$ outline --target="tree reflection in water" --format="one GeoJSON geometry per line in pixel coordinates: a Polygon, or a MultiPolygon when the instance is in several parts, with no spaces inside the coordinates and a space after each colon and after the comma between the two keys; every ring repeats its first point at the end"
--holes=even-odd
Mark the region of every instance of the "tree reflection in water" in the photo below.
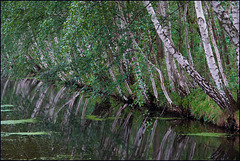
{"type": "MultiPolygon", "coordinates": [[[[116,104],[112,108],[109,99],[103,96],[101,102],[93,104],[87,93],[78,93],[66,94],[70,92],[66,87],[57,88],[52,85],[47,87],[45,84],[36,80],[22,80],[13,82],[9,80],[2,80],[1,87],[2,85],[2,104],[14,104],[19,118],[39,117],[44,121],[37,126],[33,125],[29,125],[18,127],[26,131],[33,130],[48,130],[61,132],[57,135],[52,135],[49,139],[48,137],[34,138],[30,137],[24,139],[24,143],[21,139],[16,139],[15,142],[11,142],[4,141],[2,151],[6,152],[3,157],[7,156],[12,159],[26,159],[41,158],[43,154],[46,159],[54,159],[58,155],[65,155],[66,159],[101,159],[110,160],[114,159],[133,160],[146,160],[150,159],[159,160],[189,160],[202,159],[225,160],[239,159],[238,155],[239,151],[238,144],[239,139],[235,137],[231,138],[207,138],[182,135],[175,128],[187,124],[181,120],[166,121],[158,119],[159,117],[154,118],[145,113],[138,112],[130,107],[126,104],[116,104]],[[101,120],[85,119],[85,115],[94,115],[101,120]],[[109,117],[116,117],[112,120],[107,118],[109,117]],[[213,142],[220,142],[218,144],[213,142]]],[[[9,131],[17,127],[11,127],[1,126],[1,130],[9,131]]]]}
{"type": "Polygon", "coordinates": [[[220,145],[215,152],[211,155],[211,159],[216,160],[239,160],[239,153],[238,151],[234,149],[234,144],[238,144],[239,143],[239,139],[237,139],[238,137],[236,138],[229,138],[228,140],[228,144],[224,143],[221,143],[220,145]]]}

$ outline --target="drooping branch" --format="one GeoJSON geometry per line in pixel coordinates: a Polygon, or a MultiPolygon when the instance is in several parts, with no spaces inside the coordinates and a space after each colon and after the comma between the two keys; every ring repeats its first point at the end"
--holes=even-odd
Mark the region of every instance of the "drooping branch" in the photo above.
{"type": "MultiPolygon", "coordinates": [[[[148,103],[149,101],[149,100],[147,96],[147,94],[146,85],[142,79],[142,74],[139,63],[136,58],[135,52],[132,58],[133,62],[136,62],[137,70],[139,72],[136,72],[136,76],[138,80],[139,86],[140,87],[145,98],[148,103]]],[[[126,29],[126,20],[124,16],[120,2],[118,2],[118,6],[121,13],[121,27],[122,29],[126,29]]],[[[133,36],[130,32],[129,34],[131,35],[131,38],[133,38],[133,36]]]]}

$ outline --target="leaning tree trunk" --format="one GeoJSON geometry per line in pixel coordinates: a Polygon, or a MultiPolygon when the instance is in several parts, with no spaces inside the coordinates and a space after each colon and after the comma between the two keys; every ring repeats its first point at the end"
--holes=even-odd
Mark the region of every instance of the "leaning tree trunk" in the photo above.
{"type": "MultiPolygon", "coordinates": [[[[235,5],[233,1],[232,3],[232,14],[233,24],[236,28],[238,31],[238,37],[239,35],[239,11],[240,13],[239,8],[239,1],[237,2],[235,2],[235,5]]],[[[239,47],[238,45],[236,50],[237,54],[237,65],[238,69],[237,67],[238,71],[237,69],[238,75],[238,85],[240,84],[240,80],[239,69],[240,71],[239,66],[239,47]]],[[[240,92],[238,89],[238,100],[237,98],[239,104],[240,95],[239,91],[240,92]]],[[[239,43],[238,44],[239,46],[239,43]]]]}
{"type": "MultiPolygon", "coordinates": [[[[142,78],[142,74],[140,66],[138,61],[137,60],[135,53],[135,51],[133,51],[133,55],[132,59],[134,63],[135,62],[137,67],[136,78],[137,76],[139,86],[141,89],[146,101],[149,102],[149,100],[147,96],[147,92],[146,85],[143,80],[142,78]]],[[[118,4],[119,9],[121,13],[121,28],[124,29],[126,28],[126,22],[125,18],[123,14],[122,8],[120,2],[118,4]]],[[[133,35],[131,35],[131,38],[133,38],[133,35]]]]}
{"type": "MultiPolygon", "coordinates": [[[[179,113],[181,113],[182,112],[180,108],[177,105],[173,104],[173,102],[169,96],[164,84],[163,74],[162,74],[161,70],[154,65],[154,64],[149,61],[147,57],[143,52],[141,48],[139,46],[135,40],[136,39],[133,39],[133,43],[135,46],[135,47],[139,49],[141,54],[144,56],[147,61],[148,64],[155,68],[158,73],[159,73],[160,83],[162,89],[165,97],[170,105],[173,107],[173,111],[175,111],[179,113]]],[[[130,34],[132,34],[131,32],[130,34]]]]}
{"type": "MultiPolygon", "coordinates": [[[[233,7],[234,9],[233,19],[234,23],[231,21],[228,15],[224,10],[222,6],[219,2],[215,1],[211,1],[211,5],[219,20],[224,28],[224,29],[236,47],[237,59],[237,64],[238,74],[239,72],[239,32],[237,28],[236,28],[239,23],[239,19],[236,19],[235,13],[238,11],[239,13],[239,8],[235,12],[235,6],[233,7]]],[[[239,80],[239,75],[238,77],[238,82],[239,80]]]]}
{"type": "MultiPolygon", "coordinates": [[[[175,82],[176,82],[174,78],[174,75],[172,71],[173,71],[172,67],[173,63],[172,65],[171,60],[174,60],[170,58],[170,55],[166,47],[164,45],[164,53],[165,59],[167,70],[169,80],[171,88],[172,91],[175,92],[175,82]]],[[[167,14],[165,13],[166,11],[164,8],[164,2],[160,1],[159,4],[158,8],[161,15],[164,16],[167,14]]],[[[166,33],[167,33],[171,32],[169,30],[170,27],[169,28],[168,25],[171,26],[170,25],[170,22],[167,26],[166,24],[163,28],[164,28],[166,33]]]]}
{"type": "MultiPolygon", "coordinates": [[[[186,24],[184,25],[185,27],[184,31],[185,33],[185,42],[187,50],[187,53],[189,61],[191,67],[194,67],[193,60],[191,55],[190,46],[188,40],[188,28],[186,24]]],[[[188,4],[186,3],[184,6],[184,12],[183,17],[184,23],[187,23],[186,19],[187,11],[188,4]]],[[[198,86],[197,85],[195,81],[193,81],[193,82],[194,87],[198,86]]]]}
{"type": "Polygon", "coordinates": [[[147,67],[150,77],[151,83],[152,81],[152,86],[154,94],[155,97],[158,102],[158,94],[154,79],[152,72],[148,63],[146,63],[147,67]]]}
{"type": "Polygon", "coordinates": [[[232,2],[232,14],[233,24],[236,28],[238,31],[239,33],[239,1],[235,2],[232,2]]]}
{"type": "MultiPolygon", "coordinates": [[[[182,95],[189,94],[190,92],[186,83],[183,79],[179,73],[175,62],[173,56],[169,53],[168,48],[165,47],[165,45],[164,44],[165,55],[166,62],[168,73],[170,76],[170,82],[175,84],[175,89],[176,87],[180,95],[182,95]],[[178,86],[179,84],[179,88],[178,86]]],[[[165,17],[167,14],[168,6],[169,6],[167,1],[161,1],[160,3],[161,15],[165,17]]],[[[163,26],[163,29],[165,33],[168,37],[171,37],[171,25],[169,21],[166,25],[163,26]]],[[[180,67],[179,70],[181,70],[180,67]]]]}
{"type": "Polygon", "coordinates": [[[201,1],[195,1],[195,6],[198,22],[199,27],[203,44],[205,52],[205,54],[206,58],[209,69],[209,70],[216,85],[221,94],[225,95],[225,93],[223,90],[223,86],[221,78],[220,80],[219,72],[218,68],[215,62],[214,56],[212,50],[209,38],[207,26],[205,18],[203,12],[201,1]]]}
{"type": "Polygon", "coordinates": [[[215,51],[218,64],[220,73],[222,77],[224,85],[228,87],[228,83],[225,75],[223,71],[223,67],[221,61],[219,50],[218,50],[216,41],[215,41],[212,25],[212,20],[209,15],[207,11],[206,12],[206,8],[205,11],[208,17],[209,21],[208,21],[211,40],[215,51]]]}
{"type": "Polygon", "coordinates": [[[119,95],[126,101],[128,101],[127,97],[123,95],[122,91],[121,90],[120,85],[119,85],[115,76],[113,72],[112,67],[111,67],[107,57],[107,54],[105,54],[104,57],[106,58],[107,66],[108,68],[109,66],[109,72],[114,82],[115,84],[116,82],[118,93],[119,91],[119,95]]]}
{"type": "Polygon", "coordinates": [[[233,117],[233,113],[236,108],[237,110],[237,107],[236,102],[232,101],[230,102],[227,96],[223,95],[220,93],[211,85],[197,72],[195,68],[190,66],[187,60],[180,52],[176,50],[175,46],[171,38],[165,35],[164,30],[163,31],[162,27],[157,19],[155,12],[150,2],[149,1],[145,1],[142,3],[144,3],[149,14],[151,15],[151,19],[157,32],[159,37],[160,37],[164,44],[168,49],[168,50],[181,65],[186,71],[195,81],[205,92],[208,95],[217,103],[219,107],[223,110],[227,109],[230,115],[233,117]]]}
{"type": "Polygon", "coordinates": [[[172,101],[169,96],[166,89],[164,84],[163,75],[160,69],[157,68],[154,64],[150,62],[146,56],[144,54],[141,49],[138,45],[136,41],[134,39],[133,41],[133,45],[134,43],[135,47],[139,49],[141,53],[146,59],[148,64],[150,64],[152,66],[158,71],[160,79],[161,85],[161,87],[166,98],[170,105],[172,105],[172,101]]]}

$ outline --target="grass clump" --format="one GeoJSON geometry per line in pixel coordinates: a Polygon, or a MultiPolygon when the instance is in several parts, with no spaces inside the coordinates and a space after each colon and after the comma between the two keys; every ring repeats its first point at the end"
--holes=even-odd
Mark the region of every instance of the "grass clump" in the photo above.
{"type": "Polygon", "coordinates": [[[214,122],[212,123],[216,124],[222,111],[216,103],[207,95],[199,88],[198,88],[196,89],[195,89],[188,95],[183,98],[181,103],[183,107],[188,108],[190,109],[191,113],[195,118],[199,120],[202,119],[205,121],[210,122],[214,122]]]}

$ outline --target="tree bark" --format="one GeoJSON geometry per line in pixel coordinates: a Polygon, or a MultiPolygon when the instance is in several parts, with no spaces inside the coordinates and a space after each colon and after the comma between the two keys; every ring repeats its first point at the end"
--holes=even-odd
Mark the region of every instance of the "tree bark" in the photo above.
{"type": "Polygon", "coordinates": [[[239,1],[235,1],[237,2],[232,2],[232,14],[233,24],[238,31],[239,33],[239,1]]]}
{"type": "Polygon", "coordinates": [[[205,8],[205,11],[208,17],[209,21],[208,21],[211,40],[215,51],[218,64],[219,70],[221,74],[223,81],[224,85],[227,86],[228,86],[228,84],[225,74],[224,74],[222,65],[220,56],[219,52],[214,36],[212,26],[212,20],[206,10],[205,8]]]}
{"type": "MultiPolygon", "coordinates": [[[[173,89],[177,89],[178,93],[182,96],[186,95],[184,94],[189,94],[190,92],[186,83],[183,79],[183,78],[179,73],[175,62],[173,56],[169,53],[168,49],[167,49],[164,44],[165,56],[165,58],[168,72],[169,76],[170,84],[172,88],[174,83],[175,88],[173,89]]],[[[167,16],[166,11],[167,13],[168,7],[169,5],[167,1],[161,1],[160,3],[161,13],[163,17],[167,16]]],[[[166,25],[163,26],[163,30],[164,30],[168,37],[171,37],[171,25],[169,21],[166,25]]],[[[180,67],[179,70],[181,70],[180,67]]],[[[174,91],[176,90],[172,90],[174,91]]]]}
{"type": "Polygon", "coordinates": [[[168,102],[174,109],[173,111],[177,111],[180,115],[181,113],[181,109],[179,109],[179,107],[172,103],[172,101],[168,94],[168,93],[165,87],[164,82],[163,75],[160,69],[155,66],[154,64],[149,61],[146,55],[145,56],[143,52],[135,40],[133,38],[133,42],[136,47],[140,50],[140,52],[145,58],[150,65],[156,69],[159,74],[161,87],[163,91],[164,95],[168,102]]]}
{"type": "MultiPolygon", "coordinates": [[[[129,93],[133,100],[134,100],[133,94],[126,79],[124,79],[124,82],[127,89],[129,93]]],[[[119,68],[119,70],[123,77],[124,77],[124,72],[122,68],[122,65],[120,65],[119,68]]],[[[111,69],[111,72],[109,73],[111,73],[113,74],[111,74],[112,78],[116,79],[113,73],[111,69]]],[[[112,53],[113,55],[114,53],[114,52],[110,46],[109,47],[109,48],[112,53]]],[[[123,96],[123,97],[126,102],[128,99],[127,100],[125,96],[123,96]]],[[[121,90],[120,87],[118,87],[118,92],[119,90],[120,89],[121,90]]],[[[109,62],[106,63],[109,65],[109,62]]],[[[120,61],[122,61],[121,59],[120,61]]],[[[123,92],[119,92],[121,93],[123,92]]],[[[105,56],[106,58],[106,55],[105,56]]],[[[120,95],[122,96],[121,94],[120,95]]]]}
{"type": "MultiPolygon", "coordinates": [[[[139,63],[136,58],[135,53],[133,50],[134,55],[133,53],[132,61],[136,63],[137,68],[138,72],[136,72],[136,76],[138,80],[139,86],[140,87],[145,98],[148,103],[149,101],[149,100],[147,96],[146,84],[144,82],[142,78],[142,74],[139,63]]],[[[118,2],[118,6],[121,13],[121,28],[124,29],[125,29],[126,25],[126,20],[123,14],[122,8],[120,4],[120,2],[118,2]]],[[[132,33],[130,37],[133,39],[133,36],[132,33]]]]}
{"type": "MultiPolygon", "coordinates": [[[[156,39],[157,51],[157,61],[159,66],[162,64],[163,56],[164,58],[163,53],[163,47],[161,39],[157,36],[156,39]]],[[[157,35],[157,31],[156,34],[157,35]]]]}
{"type": "MultiPolygon", "coordinates": [[[[171,88],[171,89],[174,93],[176,89],[175,88],[175,82],[176,82],[173,75],[173,70],[172,68],[173,64],[171,63],[173,59],[171,59],[168,51],[166,47],[164,45],[164,51],[165,59],[167,70],[169,80],[171,88]]],[[[162,16],[166,16],[166,11],[164,5],[168,5],[166,1],[166,3],[162,1],[158,2],[159,3],[158,10],[159,8],[159,12],[162,16]]],[[[166,24],[168,25],[164,25],[165,32],[169,34],[167,35],[170,35],[170,23],[166,24]]]]}
{"type": "MultiPolygon", "coordinates": [[[[185,30],[184,28],[185,36],[185,42],[187,50],[188,59],[191,67],[194,67],[193,60],[191,55],[190,46],[188,40],[188,28],[186,23],[187,23],[186,19],[187,11],[188,4],[187,2],[184,6],[184,11],[183,18],[185,25],[185,30]]],[[[194,87],[198,86],[197,85],[195,81],[193,81],[193,82],[194,87]]]]}
{"type": "MultiPolygon", "coordinates": [[[[223,51],[225,54],[224,53],[226,60],[226,64],[229,65],[230,65],[230,62],[228,52],[227,44],[226,39],[226,35],[223,30],[222,28],[220,34],[221,32],[221,37],[220,35],[221,39],[221,45],[223,49],[223,51]]],[[[220,26],[221,28],[221,24],[220,22],[220,26]]]]}
{"type": "Polygon", "coordinates": [[[237,110],[237,107],[236,102],[230,102],[228,98],[220,93],[202,77],[194,68],[190,66],[188,62],[179,51],[177,51],[171,38],[167,36],[162,28],[162,27],[156,17],[155,11],[154,10],[150,2],[149,1],[145,1],[142,3],[144,3],[148,12],[151,16],[151,19],[153,23],[155,28],[157,31],[158,35],[161,39],[170,52],[176,59],[186,71],[198,84],[205,92],[208,95],[217,103],[222,110],[223,110],[227,109],[230,115],[233,117],[233,113],[236,108],[237,110]]]}
{"type": "Polygon", "coordinates": [[[211,1],[211,5],[219,20],[222,24],[226,32],[229,36],[232,42],[233,42],[236,47],[239,47],[239,35],[238,31],[234,25],[233,24],[228,15],[224,10],[222,6],[219,2],[215,1],[211,1]]]}
{"type": "Polygon", "coordinates": [[[218,69],[214,59],[214,57],[211,46],[208,33],[206,21],[203,13],[201,1],[195,1],[195,6],[198,22],[198,23],[200,30],[202,40],[205,52],[205,54],[208,66],[211,74],[215,83],[215,84],[220,92],[223,94],[224,94],[223,88],[222,81],[220,78],[218,69]]]}
{"type": "Polygon", "coordinates": [[[151,83],[152,81],[152,86],[155,97],[158,102],[158,94],[157,90],[153,76],[152,72],[148,63],[146,63],[147,67],[150,77],[151,83]]]}
{"type": "MultiPolygon", "coordinates": [[[[125,78],[124,82],[127,89],[133,100],[134,100],[133,94],[126,79],[125,78]]],[[[122,68],[123,67],[119,67],[119,69],[123,77],[124,77],[124,72],[122,68]]]]}
{"type": "Polygon", "coordinates": [[[222,41],[221,40],[218,32],[217,31],[214,19],[213,18],[213,10],[210,10],[208,5],[209,18],[210,17],[211,17],[211,21],[213,32],[213,34],[216,41],[217,39],[216,43],[218,47],[219,46],[221,48],[220,53],[221,60],[222,62],[223,68],[225,68],[225,62],[224,58],[225,56],[227,60],[226,63],[230,64],[229,63],[228,55],[227,53],[227,48],[225,53],[224,51],[225,54],[223,54],[223,49],[225,50],[223,46],[224,45],[220,45],[222,41]]]}
{"type": "MultiPolygon", "coordinates": [[[[229,36],[231,40],[236,47],[237,60],[237,64],[238,74],[239,72],[239,33],[238,28],[237,30],[234,24],[233,24],[228,15],[224,10],[222,6],[219,2],[215,1],[211,1],[211,3],[212,7],[218,18],[224,28],[224,29],[229,36]]],[[[237,20],[235,18],[235,14],[236,12],[234,10],[234,22],[236,25],[239,24],[239,19],[237,23],[237,20]]],[[[238,78],[239,80],[239,75],[238,78]]]]}
{"type": "MultiPolygon", "coordinates": [[[[177,3],[178,5],[179,10],[178,8],[179,13],[178,17],[179,25],[179,32],[178,30],[179,35],[178,48],[178,49],[181,53],[181,48],[182,50],[181,46],[183,42],[182,41],[182,36],[181,32],[182,28],[182,23],[181,19],[182,19],[180,7],[180,2],[177,3]]],[[[185,80],[183,75],[183,71],[180,64],[178,62],[178,66],[180,77],[181,82],[183,82],[185,89],[184,89],[187,93],[188,95],[190,92],[188,86],[185,80]]],[[[179,96],[183,97],[186,93],[184,93],[179,96]]]]}

